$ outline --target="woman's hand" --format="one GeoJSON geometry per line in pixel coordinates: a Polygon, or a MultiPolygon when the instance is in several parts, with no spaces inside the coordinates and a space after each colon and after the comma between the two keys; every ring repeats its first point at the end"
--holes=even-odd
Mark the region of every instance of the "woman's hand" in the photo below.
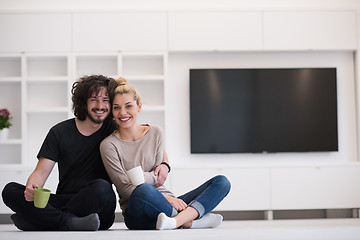
{"type": "Polygon", "coordinates": [[[28,184],[25,189],[24,194],[25,200],[29,202],[33,201],[34,199],[34,189],[37,188],[38,188],[38,186],[34,184],[28,184]]]}
{"type": "Polygon", "coordinates": [[[182,200],[181,199],[169,196],[165,196],[165,197],[174,208],[179,212],[183,211],[186,207],[187,209],[187,204],[182,200]]]}
{"type": "Polygon", "coordinates": [[[157,178],[157,180],[154,186],[157,188],[157,187],[162,186],[165,182],[167,178],[168,174],[168,167],[166,165],[162,164],[161,164],[155,168],[154,173],[155,176],[159,176],[157,178]]]}

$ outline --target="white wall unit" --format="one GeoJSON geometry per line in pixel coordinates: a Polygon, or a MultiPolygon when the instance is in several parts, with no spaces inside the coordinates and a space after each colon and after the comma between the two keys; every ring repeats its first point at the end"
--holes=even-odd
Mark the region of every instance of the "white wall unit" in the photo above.
{"type": "Polygon", "coordinates": [[[262,19],[261,12],[175,12],[173,13],[169,13],[169,25],[168,29],[169,45],[169,51],[205,51],[222,50],[226,51],[247,50],[262,50],[262,19]]]}
{"type": "MultiPolygon", "coordinates": [[[[232,189],[228,197],[215,210],[259,210],[337,208],[360,208],[359,177],[360,166],[352,163],[358,160],[357,152],[358,146],[356,116],[355,72],[359,63],[354,63],[353,52],[357,50],[358,43],[357,36],[358,29],[356,11],[230,11],[174,11],[170,12],[150,11],[39,13],[0,13],[0,108],[8,108],[13,116],[9,139],[0,142],[1,164],[0,187],[11,181],[24,182],[36,163],[36,155],[45,136],[51,126],[71,116],[71,84],[82,75],[101,74],[116,77],[122,76],[139,89],[143,102],[143,108],[138,121],[162,126],[166,131],[166,147],[173,170],[170,175],[168,185],[177,195],[184,193],[217,174],[225,174],[232,183],[232,189]],[[277,67],[336,67],[338,76],[339,152],[333,153],[236,154],[211,155],[190,155],[188,68],[273,68],[277,67]],[[167,51],[170,51],[169,66],[167,51]]],[[[57,180],[55,172],[49,182],[54,192],[57,180]]],[[[9,209],[0,204],[0,213],[10,213],[9,209]]]]}
{"type": "Polygon", "coordinates": [[[313,209],[360,208],[360,190],[358,186],[360,186],[360,165],[351,166],[308,167],[292,168],[294,167],[275,168],[271,169],[271,209],[313,209]]]}
{"type": "Polygon", "coordinates": [[[18,13],[4,14],[0,14],[0,52],[12,52],[35,51],[41,52],[56,51],[69,51],[71,48],[71,14],[67,13],[18,13]]]}
{"type": "Polygon", "coordinates": [[[352,11],[336,12],[326,12],[313,11],[309,12],[264,12],[264,49],[267,50],[348,50],[357,50],[357,35],[356,30],[357,26],[356,17],[356,12],[352,11]]]}
{"type": "Polygon", "coordinates": [[[193,168],[177,168],[175,167],[171,173],[172,191],[177,196],[184,194],[198,187],[214,176],[219,175],[223,175],[227,177],[231,184],[231,189],[227,197],[214,209],[218,211],[235,210],[263,210],[270,209],[270,173],[269,169],[263,168],[215,168],[206,168],[208,167],[201,168],[197,167],[193,168]]]}
{"type": "Polygon", "coordinates": [[[123,12],[121,13],[74,13],[72,34],[73,40],[73,50],[78,51],[163,51],[167,49],[166,26],[166,13],[162,12],[123,12]]]}
{"type": "Polygon", "coordinates": [[[232,186],[229,195],[219,205],[215,210],[220,211],[224,211],[228,210],[233,211],[259,210],[322,209],[360,208],[360,189],[356,186],[360,185],[360,164],[350,164],[348,165],[287,167],[278,167],[274,166],[262,167],[226,167],[222,168],[198,167],[189,168],[175,167],[171,174],[171,184],[173,193],[178,196],[187,192],[199,186],[207,180],[216,175],[225,175],[229,180],[232,186]]]}

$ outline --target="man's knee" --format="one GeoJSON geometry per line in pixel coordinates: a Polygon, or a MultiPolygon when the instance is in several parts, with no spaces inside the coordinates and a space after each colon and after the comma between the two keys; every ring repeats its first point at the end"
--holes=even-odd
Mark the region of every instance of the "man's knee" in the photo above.
{"type": "Polygon", "coordinates": [[[99,197],[110,202],[115,202],[116,200],[115,194],[113,190],[112,185],[107,181],[103,179],[96,179],[91,185],[92,190],[94,195],[99,197]]]}
{"type": "Polygon", "coordinates": [[[8,205],[9,202],[12,202],[12,198],[14,197],[18,197],[19,194],[20,192],[23,197],[23,193],[25,189],[25,186],[19,184],[14,182],[9,182],[11,183],[6,184],[3,190],[2,191],[2,197],[5,204],[8,205]]]}

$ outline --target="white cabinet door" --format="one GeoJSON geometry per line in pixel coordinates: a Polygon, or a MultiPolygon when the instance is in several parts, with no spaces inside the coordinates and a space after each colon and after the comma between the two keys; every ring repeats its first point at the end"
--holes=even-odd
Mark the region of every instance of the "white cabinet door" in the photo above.
{"type": "Polygon", "coordinates": [[[231,189],[227,197],[217,206],[215,210],[220,211],[261,210],[266,210],[270,208],[269,169],[265,168],[243,168],[225,169],[179,168],[181,169],[173,168],[171,175],[171,188],[174,194],[177,196],[181,195],[199,186],[209,179],[217,175],[223,175],[227,177],[231,184],[231,189]]]}
{"type": "Polygon", "coordinates": [[[271,193],[272,209],[321,209],[344,208],[360,208],[360,166],[340,167],[314,167],[292,168],[273,168],[271,171],[271,193]]]}
{"type": "Polygon", "coordinates": [[[227,51],[236,50],[262,50],[262,20],[260,12],[182,12],[178,13],[169,13],[168,22],[169,20],[169,51],[202,51],[223,50],[227,51]]]}
{"type": "Polygon", "coordinates": [[[238,211],[257,210],[266,210],[270,209],[270,172],[268,168],[235,168],[233,169],[226,169],[222,172],[229,180],[231,184],[231,189],[229,195],[224,199],[222,205],[216,210],[234,210],[238,211]]]}
{"type": "Polygon", "coordinates": [[[54,13],[50,14],[37,13],[21,14],[12,13],[10,14],[0,14],[0,52],[19,52],[26,51],[24,52],[35,51],[41,52],[52,51],[71,51],[71,14],[54,13]]]}
{"type": "Polygon", "coordinates": [[[130,12],[126,13],[76,13],[73,17],[73,42],[74,46],[73,50],[78,51],[136,51],[140,50],[145,51],[161,51],[166,50],[167,45],[166,30],[166,13],[158,12],[154,13],[150,12],[130,12]]]}
{"type": "Polygon", "coordinates": [[[264,49],[267,50],[355,50],[357,47],[357,31],[356,16],[355,12],[345,12],[264,12],[264,49]]]}

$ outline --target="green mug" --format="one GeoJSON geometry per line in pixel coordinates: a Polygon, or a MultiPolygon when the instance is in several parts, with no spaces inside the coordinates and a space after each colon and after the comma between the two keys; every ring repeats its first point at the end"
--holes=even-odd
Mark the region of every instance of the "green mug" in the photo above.
{"type": "Polygon", "coordinates": [[[47,189],[43,188],[35,188],[34,191],[34,203],[35,207],[40,208],[45,208],[48,202],[50,195],[51,191],[47,189]]]}

